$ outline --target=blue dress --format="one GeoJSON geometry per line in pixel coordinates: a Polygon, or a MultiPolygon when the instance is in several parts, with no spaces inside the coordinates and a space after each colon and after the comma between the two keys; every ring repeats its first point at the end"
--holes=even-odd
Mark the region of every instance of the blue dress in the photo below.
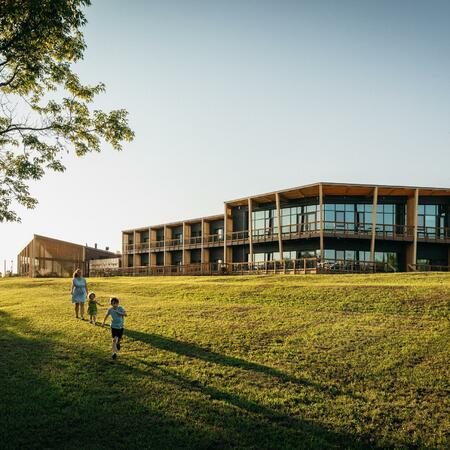
{"type": "Polygon", "coordinates": [[[87,293],[86,288],[86,283],[85,279],[81,277],[82,278],[75,278],[73,279],[73,283],[74,287],[72,297],[72,303],[84,303],[86,300],[87,293]]]}

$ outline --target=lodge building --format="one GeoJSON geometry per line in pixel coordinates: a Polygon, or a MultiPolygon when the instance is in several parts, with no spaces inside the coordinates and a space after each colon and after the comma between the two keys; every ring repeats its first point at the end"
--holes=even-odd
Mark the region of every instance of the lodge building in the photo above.
{"type": "Polygon", "coordinates": [[[450,270],[450,188],[441,188],[332,183],[316,183],[284,190],[224,202],[224,214],[122,231],[122,271],[126,274],[181,274],[269,272],[376,271],[450,270]]]}

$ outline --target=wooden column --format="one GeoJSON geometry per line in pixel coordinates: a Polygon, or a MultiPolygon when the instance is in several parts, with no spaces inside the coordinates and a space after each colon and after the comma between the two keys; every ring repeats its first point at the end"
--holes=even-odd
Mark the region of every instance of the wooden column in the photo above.
{"type": "Polygon", "coordinates": [[[406,259],[407,271],[410,271],[409,265],[415,265],[417,262],[417,237],[418,211],[419,193],[419,189],[416,188],[414,191],[414,195],[408,198],[407,203],[407,220],[408,232],[410,232],[412,226],[412,235],[413,241],[407,244],[406,259]]]}
{"type": "Polygon", "coordinates": [[[182,263],[183,265],[188,264],[190,264],[190,252],[191,251],[186,248],[189,238],[190,240],[191,234],[191,225],[184,222],[183,223],[183,234],[182,259],[182,263]]]}
{"type": "Polygon", "coordinates": [[[133,231],[133,267],[136,267],[137,265],[138,256],[136,252],[137,235],[136,231],[133,231]]]}
{"type": "Polygon", "coordinates": [[[186,248],[185,250],[186,242],[186,230],[187,226],[185,222],[183,222],[182,229],[182,265],[184,265],[186,264],[185,259],[186,261],[186,248]]]}
{"type": "Polygon", "coordinates": [[[165,225],[164,224],[163,241],[164,242],[163,249],[163,264],[164,266],[168,265],[168,255],[166,249],[166,242],[169,238],[168,239],[169,228],[165,225]]]}
{"type": "Polygon", "coordinates": [[[252,263],[254,262],[253,247],[253,227],[252,216],[253,202],[251,198],[248,198],[248,229],[249,251],[249,262],[252,263]]]}
{"type": "Polygon", "coordinates": [[[36,258],[35,251],[35,241],[36,239],[34,235],[30,248],[30,270],[29,272],[31,277],[34,278],[35,276],[35,256],[36,258]]]}
{"type": "Polygon", "coordinates": [[[319,224],[320,230],[319,228],[320,249],[320,257],[322,261],[324,258],[324,236],[323,215],[323,186],[321,182],[319,185],[319,224]]]}
{"type": "Polygon", "coordinates": [[[201,263],[209,263],[209,248],[207,248],[208,243],[207,242],[208,237],[210,232],[210,226],[209,222],[208,222],[203,219],[202,218],[202,222],[201,243],[201,263]]]}
{"type": "Polygon", "coordinates": [[[375,187],[374,190],[373,194],[372,213],[372,226],[371,235],[370,256],[370,260],[373,264],[375,261],[375,252],[376,232],[376,228],[377,222],[376,218],[377,216],[378,194],[378,187],[375,187]]]}
{"type": "Polygon", "coordinates": [[[224,249],[223,262],[226,264],[232,263],[232,248],[227,246],[227,242],[228,234],[232,235],[231,234],[233,230],[233,223],[231,213],[231,208],[225,202],[224,213],[224,249]]]}
{"type": "Polygon", "coordinates": [[[283,250],[282,231],[281,214],[280,199],[280,195],[281,194],[277,193],[275,194],[276,198],[276,208],[277,212],[278,230],[278,241],[279,245],[280,261],[282,262],[284,261],[283,250]]]}

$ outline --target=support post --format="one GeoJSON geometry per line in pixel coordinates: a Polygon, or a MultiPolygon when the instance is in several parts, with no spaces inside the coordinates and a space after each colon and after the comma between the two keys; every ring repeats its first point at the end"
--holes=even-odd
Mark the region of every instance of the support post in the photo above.
{"type": "Polygon", "coordinates": [[[412,231],[412,242],[408,243],[406,254],[406,270],[410,272],[410,265],[415,265],[417,262],[417,244],[418,222],[418,212],[419,194],[419,190],[417,187],[414,191],[414,195],[408,198],[407,203],[407,232],[412,231]]]}
{"type": "Polygon", "coordinates": [[[324,236],[323,215],[323,186],[321,182],[319,185],[319,227],[320,253],[320,258],[322,262],[324,258],[324,236]]]}
{"type": "Polygon", "coordinates": [[[252,215],[252,211],[253,203],[251,198],[248,198],[248,230],[249,250],[249,261],[251,264],[254,262],[253,251],[253,228],[252,215]]]}
{"type": "Polygon", "coordinates": [[[278,241],[279,247],[280,261],[284,263],[283,248],[282,231],[281,214],[280,199],[280,195],[278,192],[275,194],[276,198],[276,209],[277,213],[278,233],[278,241]]]}
{"type": "Polygon", "coordinates": [[[228,248],[227,244],[228,234],[231,234],[233,230],[233,223],[231,215],[231,209],[226,202],[225,204],[224,211],[224,251],[223,260],[224,264],[228,264],[232,263],[232,247],[228,248]]]}
{"type": "Polygon", "coordinates": [[[376,231],[377,222],[376,218],[377,214],[378,196],[378,187],[375,187],[374,190],[373,194],[372,213],[372,222],[371,237],[370,256],[370,260],[372,264],[375,263],[375,253],[376,231]]]}

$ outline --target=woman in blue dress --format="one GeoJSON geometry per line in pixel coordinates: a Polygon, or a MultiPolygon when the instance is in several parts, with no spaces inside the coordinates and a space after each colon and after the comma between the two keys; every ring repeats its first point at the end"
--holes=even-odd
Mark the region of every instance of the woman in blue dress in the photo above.
{"type": "Polygon", "coordinates": [[[86,280],[82,277],[82,273],[80,269],[77,269],[74,273],[72,283],[71,291],[72,297],[72,301],[75,305],[75,315],[78,319],[80,313],[82,321],[84,318],[84,304],[86,300],[88,291],[87,286],[86,280]]]}

